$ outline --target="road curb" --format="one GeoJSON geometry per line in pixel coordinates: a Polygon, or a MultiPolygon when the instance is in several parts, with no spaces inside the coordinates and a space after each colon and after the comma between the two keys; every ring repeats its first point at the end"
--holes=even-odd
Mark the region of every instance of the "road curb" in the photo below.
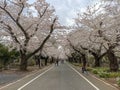
{"type": "MultiPolygon", "coordinates": [[[[90,73],[89,74],[90,76],[100,81],[109,86],[111,86],[111,87],[116,89],[119,90],[119,88],[114,85],[109,83],[106,81],[101,79],[90,73]]],[[[69,64],[74,68],[80,73],[81,72],[77,69],[75,68],[78,68],[74,65],[70,63],[69,64]]]]}

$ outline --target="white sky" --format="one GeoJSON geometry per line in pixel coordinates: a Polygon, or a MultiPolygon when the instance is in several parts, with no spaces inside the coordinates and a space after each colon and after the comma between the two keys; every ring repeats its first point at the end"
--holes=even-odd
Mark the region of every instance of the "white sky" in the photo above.
{"type": "Polygon", "coordinates": [[[72,19],[76,16],[76,12],[78,12],[78,10],[82,10],[88,5],[90,5],[90,3],[93,3],[91,2],[96,0],[45,0],[52,5],[52,7],[53,5],[56,10],[56,13],[58,16],[61,24],[65,25],[69,25],[67,26],[72,25],[74,24],[74,20],[72,19]]]}
{"type": "MultiPolygon", "coordinates": [[[[54,7],[56,11],[56,14],[59,18],[60,23],[63,25],[67,25],[67,26],[75,24],[74,23],[73,17],[74,19],[76,16],[76,12],[81,11],[83,11],[85,8],[86,7],[91,4],[93,4],[93,2],[99,1],[97,0],[45,0],[49,3],[50,3],[51,6],[55,6],[54,7]]],[[[31,2],[35,0],[30,0],[31,2]]]]}

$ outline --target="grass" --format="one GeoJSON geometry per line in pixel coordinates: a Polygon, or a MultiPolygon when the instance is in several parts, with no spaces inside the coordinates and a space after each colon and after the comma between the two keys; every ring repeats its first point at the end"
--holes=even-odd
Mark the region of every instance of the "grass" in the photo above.
{"type": "Polygon", "coordinates": [[[120,71],[116,72],[110,72],[108,68],[104,67],[99,67],[101,68],[88,68],[88,70],[94,74],[95,74],[101,78],[109,79],[110,78],[115,78],[115,79],[119,87],[120,85],[120,71]]]}
{"type": "MultiPolygon", "coordinates": [[[[120,85],[120,70],[117,72],[110,72],[109,68],[107,67],[96,67],[98,68],[87,67],[87,70],[92,73],[100,77],[101,78],[109,79],[110,78],[116,80],[116,81],[119,87],[120,85]]],[[[77,63],[73,63],[73,65],[78,66],[80,66],[81,68],[82,64],[77,63]]]]}
{"type": "Polygon", "coordinates": [[[94,74],[97,74],[99,77],[104,78],[115,78],[120,77],[120,72],[119,71],[117,72],[110,72],[108,68],[104,67],[100,67],[98,68],[89,68],[88,70],[94,74]]]}

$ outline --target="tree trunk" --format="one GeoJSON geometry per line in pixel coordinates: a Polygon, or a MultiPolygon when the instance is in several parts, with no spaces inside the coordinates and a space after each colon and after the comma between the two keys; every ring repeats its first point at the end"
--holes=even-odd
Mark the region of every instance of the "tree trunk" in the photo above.
{"type": "Polygon", "coordinates": [[[95,60],[94,65],[94,67],[100,67],[101,66],[100,63],[101,57],[100,59],[99,55],[94,52],[90,51],[93,56],[95,60]]]}
{"type": "Polygon", "coordinates": [[[86,70],[86,66],[87,62],[86,63],[86,58],[85,54],[82,54],[82,64],[83,62],[82,68],[82,72],[83,74],[86,70]]]}
{"type": "Polygon", "coordinates": [[[45,66],[47,66],[48,60],[49,57],[45,58],[45,66]]]}
{"type": "Polygon", "coordinates": [[[114,72],[118,71],[119,67],[118,63],[117,58],[114,53],[113,50],[109,49],[107,55],[108,53],[108,58],[110,62],[110,71],[114,71],[114,72]]]}
{"type": "Polygon", "coordinates": [[[26,55],[21,55],[21,59],[20,68],[21,71],[27,71],[27,62],[26,55]]]}
{"type": "Polygon", "coordinates": [[[95,60],[94,67],[100,67],[101,66],[100,63],[100,58],[96,56],[95,58],[94,56],[95,60]]]}
{"type": "Polygon", "coordinates": [[[47,66],[47,62],[48,62],[46,58],[45,60],[45,66],[47,66]]]}
{"type": "Polygon", "coordinates": [[[80,65],[82,62],[80,57],[79,60],[80,65]]]}
{"type": "Polygon", "coordinates": [[[38,65],[40,69],[41,67],[41,61],[39,57],[37,59],[38,61],[38,65]]]}
{"type": "Polygon", "coordinates": [[[50,62],[51,64],[54,63],[54,58],[52,56],[50,62]]]}

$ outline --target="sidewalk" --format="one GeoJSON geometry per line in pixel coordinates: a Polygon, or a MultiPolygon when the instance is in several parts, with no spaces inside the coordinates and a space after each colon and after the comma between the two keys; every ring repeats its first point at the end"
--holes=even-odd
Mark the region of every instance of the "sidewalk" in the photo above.
{"type": "MultiPolygon", "coordinates": [[[[16,81],[23,78],[24,77],[28,76],[26,75],[31,75],[29,74],[35,73],[45,68],[46,67],[44,67],[40,69],[39,70],[38,66],[34,66],[32,67],[28,67],[29,69],[28,70],[30,71],[26,71],[12,70],[5,70],[1,72],[0,73],[0,87],[1,87],[8,84],[16,81]]],[[[45,66],[48,67],[50,66],[45,66]]]]}

